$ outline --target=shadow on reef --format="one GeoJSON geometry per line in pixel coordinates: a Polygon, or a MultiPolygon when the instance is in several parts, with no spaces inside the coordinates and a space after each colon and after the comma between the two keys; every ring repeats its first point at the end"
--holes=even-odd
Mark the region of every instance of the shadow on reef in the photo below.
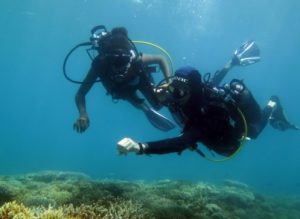
{"type": "Polygon", "coordinates": [[[30,174],[14,176],[0,176],[0,219],[7,219],[130,219],[254,219],[265,219],[300,218],[300,202],[299,197],[287,200],[266,196],[256,193],[245,184],[231,180],[226,180],[222,186],[218,186],[201,182],[197,183],[182,181],[165,180],[148,183],[140,181],[135,182],[111,180],[93,180],[81,173],[46,171],[30,174]]]}

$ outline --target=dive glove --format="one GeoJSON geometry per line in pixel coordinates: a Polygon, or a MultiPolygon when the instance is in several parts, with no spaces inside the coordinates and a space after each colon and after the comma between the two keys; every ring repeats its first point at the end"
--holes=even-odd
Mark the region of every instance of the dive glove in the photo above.
{"type": "Polygon", "coordinates": [[[142,154],[143,151],[145,147],[145,145],[136,142],[130,138],[124,138],[117,143],[117,148],[119,152],[120,155],[127,155],[127,153],[131,152],[135,152],[137,154],[142,154]]]}

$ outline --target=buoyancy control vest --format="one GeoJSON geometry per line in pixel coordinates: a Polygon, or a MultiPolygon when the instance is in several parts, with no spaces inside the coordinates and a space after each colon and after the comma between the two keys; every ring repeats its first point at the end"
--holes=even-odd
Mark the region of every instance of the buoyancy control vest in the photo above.
{"type": "Polygon", "coordinates": [[[208,83],[202,82],[200,73],[196,69],[189,67],[185,67],[176,71],[175,76],[181,78],[181,80],[188,84],[191,90],[191,95],[189,101],[183,106],[178,107],[174,106],[170,108],[172,114],[180,124],[185,127],[183,131],[187,131],[191,127],[199,129],[199,134],[202,143],[206,145],[210,149],[220,154],[227,156],[235,152],[240,145],[239,138],[240,140],[244,130],[242,118],[237,110],[237,106],[233,97],[229,98],[228,95],[231,95],[230,90],[220,89],[212,86],[208,83]]]}

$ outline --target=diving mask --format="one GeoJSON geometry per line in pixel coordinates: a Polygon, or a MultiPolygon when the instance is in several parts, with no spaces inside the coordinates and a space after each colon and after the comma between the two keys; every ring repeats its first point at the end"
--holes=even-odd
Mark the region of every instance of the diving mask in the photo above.
{"type": "Polygon", "coordinates": [[[112,78],[117,81],[121,81],[120,82],[126,78],[128,74],[128,72],[131,66],[133,61],[135,60],[136,56],[135,52],[132,50],[129,51],[129,53],[127,53],[122,50],[116,50],[111,53],[107,54],[105,54],[105,56],[108,62],[111,67],[112,71],[112,78]]]}
{"type": "Polygon", "coordinates": [[[162,104],[167,106],[172,105],[184,105],[189,99],[191,95],[190,90],[190,88],[187,83],[183,82],[182,80],[178,80],[176,76],[171,82],[172,83],[165,83],[157,87],[155,91],[158,99],[162,104]]]}
{"type": "Polygon", "coordinates": [[[100,40],[104,37],[108,35],[108,32],[105,26],[103,25],[99,25],[92,28],[91,33],[90,41],[91,41],[93,47],[95,48],[99,48],[100,46],[100,40]]]}

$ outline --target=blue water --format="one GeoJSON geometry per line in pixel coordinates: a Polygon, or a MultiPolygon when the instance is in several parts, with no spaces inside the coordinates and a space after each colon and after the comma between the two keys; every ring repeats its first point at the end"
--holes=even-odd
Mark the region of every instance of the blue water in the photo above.
{"type": "MultiPolygon", "coordinates": [[[[224,179],[233,179],[242,181],[261,190],[280,193],[291,192],[300,192],[300,133],[294,131],[280,132],[268,126],[257,140],[247,143],[239,155],[230,161],[216,164],[205,160],[195,153],[186,150],[181,156],[175,154],[156,156],[141,156],[131,155],[122,157],[117,154],[115,143],[127,135],[141,142],[175,136],[179,133],[179,129],[166,133],[160,132],[151,126],[142,113],[123,101],[115,104],[100,85],[95,85],[87,97],[87,104],[91,125],[86,133],[78,134],[72,130],[72,126],[78,115],[73,98],[79,86],[66,81],[62,73],[62,63],[67,52],[76,44],[88,40],[91,27],[102,23],[109,29],[118,26],[126,26],[133,40],[144,40],[156,43],[165,48],[172,56],[175,68],[188,64],[197,67],[202,73],[211,72],[221,68],[232,55],[234,50],[246,40],[255,39],[262,52],[262,61],[252,66],[235,68],[225,80],[235,77],[244,79],[262,107],[271,95],[276,94],[280,97],[289,119],[296,124],[300,124],[299,110],[300,52],[300,2],[296,0],[255,0],[251,1],[229,0],[101,0],[0,0],[0,24],[1,28],[0,41],[0,93],[1,97],[0,120],[0,175],[17,174],[45,170],[81,171],[95,178],[106,178],[154,180],[161,179],[179,179],[199,181],[220,182],[224,179]]],[[[76,79],[83,78],[90,65],[88,57],[82,49],[76,53],[68,66],[70,73],[76,79]]],[[[154,53],[161,51],[145,46],[138,46],[140,51],[154,53]]],[[[166,115],[170,116],[167,111],[163,110],[166,115]]]]}

